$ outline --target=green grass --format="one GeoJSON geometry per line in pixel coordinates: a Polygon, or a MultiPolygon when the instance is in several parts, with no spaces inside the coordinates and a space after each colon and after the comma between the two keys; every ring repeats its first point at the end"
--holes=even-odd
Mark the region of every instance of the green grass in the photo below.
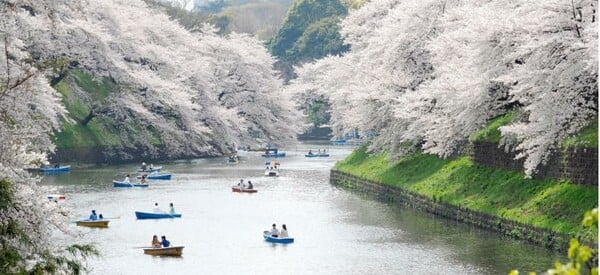
{"type": "Polygon", "coordinates": [[[575,234],[581,230],[580,222],[584,211],[598,206],[598,192],[596,188],[549,180],[526,179],[523,173],[477,166],[467,157],[444,160],[432,155],[416,154],[404,158],[394,163],[390,163],[386,154],[367,155],[365,148],[359,148],[344,160],[337,163],[334,169],[386,184],[403,188],[434,199],[519,222],[568,234],[575,234]]]}
{"type": "Polygon", "coordinates": [[[598,148],[598,118],[596,117],[590,121],[589,125],[581,130],[578,134],[572,137],[565,139],[562,145],[563,148],[581,147],[592,148],[598,148]]]}
{"type": "Polygon", "coordinates": [[[486,127],[472,134],[469,139],[471,141],[482,141],[493,142],[498,143],[501,138],[501,131],[497,128],[510,124],[515,119],[517,115],[517,111],[513,111],[497,117],[493,119],[488,123],[486,127]]]}
{"type": "Polygon", "coordinates": [[[63,101],[69,113],[69,118],[73,121],[63,121],[62,131],[55,134],[54,139],[55,143],[59,149],[66,148],[91,147],[114,145],[118,145],[121,141],[117,131],[112,120],[105,118],[97,117],[93,119],[85,126],[79,123],[90,113],[93,104],[101,104],[105,103],[107,98],[115,88],[115,84],[105,78],[98,80],[86,72],[81,70],[71,70],[69,75],[59,82],[54,88],[63,95],[63,101]],[[73,91],[74,86],[78,87],[85,93],[84,96],[73,91]]]}

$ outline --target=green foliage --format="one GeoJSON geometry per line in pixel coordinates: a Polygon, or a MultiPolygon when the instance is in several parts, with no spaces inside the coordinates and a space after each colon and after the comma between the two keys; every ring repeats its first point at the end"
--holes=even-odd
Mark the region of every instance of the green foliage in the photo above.
{"type": "MultiPolygon", "coordinates": [[[[369,155],[364,147],[356,150],[344,160],[337,163],[334,169],[386,184],[403,188],[436,200],[462,206],[475,211],[479,211],[500,217],[567,234],[576,234],[580,229],[578,215],[582,208],[592,208],[598,205],[597,188],[547,180],[526,179],[523,173],[477,166],[467,156],[453,159],[441,159],[433,155],[415,154],[405,157],[391,164],[386,153],[369,155]]],[[[598,236],[588,236],[596,240],[598,236]]]]}
{"type": "Polygon", "coordinates": [[[498,143],[501,138],[501,133],[498,128],[509,124],[513,122],[513,121],[517,116],[517,111],[513,111],[497,117],[493,119],[488,123],[486,127],[474,133],[469,137],[470,141],[482,141],[493,142],[498,143]]]}
{"type": "Polygon", "coordinates": [[[309,25],[290,50],[286,51],[287,58],[293,61],[297,61],[318,59],[330,55],[338,55],[349,50],[349,45],[345,45],[339,32],[340,28],[338,24],[340,20],[338,17],[326,17],[309,25]]]}
{"type": "Polygon", "coordinates": [[[328,123],[330,119],[330,114],[328,113],[329,107],[330,106],[323,102],[314,102],[306,111],[307,117],[308,115],[308,120],[312,123],[315,128],[317,128],[324,124],[328,123]]]}
{"type": "MultiPolygon", "coordinates": [[[[574,275],[585,274],[598,275],[598,263],[597,258],[598,252],[596,248],[592,248],[586,245],[582,245],[576,238],[571,239],[567,254],[569,259],[569,263],[563,264],[559,261],[554,262],[554,268],[547,271],[547,274],[552,275],[574,275]]],[[[583,218],[582,225],[587,228],[590,228],[597,233],[598,225],[598,209],[594,207],[594,209],[585,213],[583,218]]],[[[520,271],[516,270],[511,270],[508,275],[518,275],[520,271]]],[[[535,275],[535,272],[529,272],[529,274],[535,275]]]]}
{"type": "Polygon", "coordinates": [[[591,120],[588,126],[584,128],[576,135],[571,137],[564,140],[563,144],[563,148],[581,147],[592,148],[598,148],[598,118],[596,117],[591,120]]]}
{"type": "Polygon", "coordinates": [[[327,29],[332,28],[338,17],[344,17],[347,13],[347,8],[338,0],[295,0],[287,14],[282,27],[269,43],[269,47],[272,54],[286,60],[291,60],[295,61],[321,57],[330,54],[343,52],[347,47],[343,43],[336,27],[335,30],[327,29]]]}

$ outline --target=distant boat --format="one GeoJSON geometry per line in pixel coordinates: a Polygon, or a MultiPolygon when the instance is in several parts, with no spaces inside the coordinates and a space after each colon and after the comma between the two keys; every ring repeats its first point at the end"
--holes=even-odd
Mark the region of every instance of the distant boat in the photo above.
{"type": "Polygon", "coordinates": [[[286,155],[286,153],[284,152],[279,152],[277,148],[273,147],[270,147],[266,149],[264,154],[260,155],[263,157],[285,157],[286,155]]]}
{"type": "Polygon", "coordinates": [[[292,243],[294,242],[294,238],[287,237],[285,238],[272,237],[269,231],[264,231],[263,234],[263,236],[265,240],[266,241],[274,243],[292,243]]]}
{"type": "MultiPolygon", "coordinates": [[[[172,176],[172,174],[170,173],[162,173],[154,172],[147,175],[146,174],[146,179],[157,180],[170,180],[172,176]]],[[[142,176],[138,176],[135,178],[140,179],[141,179],[142,176]]]]}
{"type": "Polygon", "coordinates": [[[340,138],[338,139],[332,139],[331,142],[332,144],[337,145],[345,145],[347,141],[346,139],[340,138]]]}
{"type": "Polygon", "coordinates": [[[158,248],[145,248],[144,250],[144,254],[152,255],[157,256],[181,256],[184,246],[172,246],[174,247],[158,248]]]}
{"type": "Polygon", "coordinates": [[[41,172],[66,172],[70,171],[71,166],[69,165],[65,166],[53,167],[43,167],[38,170],[41,172]]]}
{"type": "Polygon", "coordinates": [[[240,163],[239,162],[239,158],[236,154],[235,156],[232,156],[228,157],[227,163],[232,164],[240,163]]]}
{"type": "Polygon", "coordinates": [[[316,153],[318,154],[311,153],[307,153],[309,154],[305,154],[305,157],[311,158],[320,157],[329,157],[330,155],[326,153],[316,153]]]}
{"type": "Polygon", "coordinates": [[[162,166],[158,166],[158,167],[149,168],[149,167],[144,170],[142,168],[138,168],[137,171],[140,172],[157,172],[161,170],[162,168],[162,166]]]}
{"type": "Polygon", "coordinates": [[[148,212],[135,211],[136,218],[139,219],[155,219],[174,218],[181,218],[182,214],[159,213],[148,212]]]}
{"type": "Polygon", "coordinates": [[[91,227],[100,228],[108,228],[108,225],[109,221],[107,220],[92,220],[94,221],[87,219],[89,220],[82,220],[76,221],[76,225],[79,226],[91,227]]]}
{"type": "Polygon", "coordinates": [[[150,185],[146,184],[134,183],[130,183],[119,181],[113,181],[113,187],[147,187],[150,185]]]}
{"type": "Polygon", "coordinates": [[[265,176],[275,177],[279,176],[279,174],[278,169],[268,169],[266,170],[265,171],[265,176]]]}
{"type": "Polygon", "coordinates": [[[255,189],[241,188],[238,186],[233,186],[232,188],[232,192],[236,192],[249,193],[255,193],[258,191],[255,189]]]}
{"type": "Polygon", "coordinates": [[[57,201],[55,202],[62,200],[66,200],[66,196],[65,195],[55,194],[48,194],[47,197],[49,201],[57,201]]]}

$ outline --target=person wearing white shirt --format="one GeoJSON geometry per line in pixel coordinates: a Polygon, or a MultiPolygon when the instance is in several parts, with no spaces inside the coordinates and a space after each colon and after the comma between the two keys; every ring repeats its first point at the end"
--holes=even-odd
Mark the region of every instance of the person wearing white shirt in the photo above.
{"type": "Polygon", "coordinates": [[[163,211],[158,207],[158,203],[155,203],[155,205],[153,209],[153,212],[158,213],[162,213],[163,211]]]}
{"type": "Polygon", "coordinates": [[[282,229],[280,233],[279,238],[288,238],[288,234],[287,229],[285,224],[283,224],[282,227],[282,229]]]}
{"type": "Polygon", "coordinates": [[[123,182],[130,183],[130,179],[129,176],[131,175],[127,174],[123,182]]]}

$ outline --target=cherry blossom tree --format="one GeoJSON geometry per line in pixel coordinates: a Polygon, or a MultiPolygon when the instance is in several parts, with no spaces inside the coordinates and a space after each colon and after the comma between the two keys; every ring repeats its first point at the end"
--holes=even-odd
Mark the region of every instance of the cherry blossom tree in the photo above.
{"type": "Polygon", "coordinates": [[[546,1],[534,4],[526,1],[490,1],[476,2],[443,0],[415,1],[384,0],[371,2],[351,12],[341,24],[345,43],[351,44],[351,51],[340,57],[329,57],[296,69],[299,77],[287,88],[290,92],[328,96],[332,106],[332,123],[337,134],[356,129],[377,131],[378,135],[368,147],[372,150],[387,150],[395,157],[417,150],[446,157],[464,152],[469,135],[481,128],[492,118],[518,107],[521,119],[501,128],[504,146],[518,152],[517,158],[525,158],[525,172],[530,175],[557,149],[565,138],[581,129],[597,114],[597,25],[595,21],[597,1],[546,1]]]}

